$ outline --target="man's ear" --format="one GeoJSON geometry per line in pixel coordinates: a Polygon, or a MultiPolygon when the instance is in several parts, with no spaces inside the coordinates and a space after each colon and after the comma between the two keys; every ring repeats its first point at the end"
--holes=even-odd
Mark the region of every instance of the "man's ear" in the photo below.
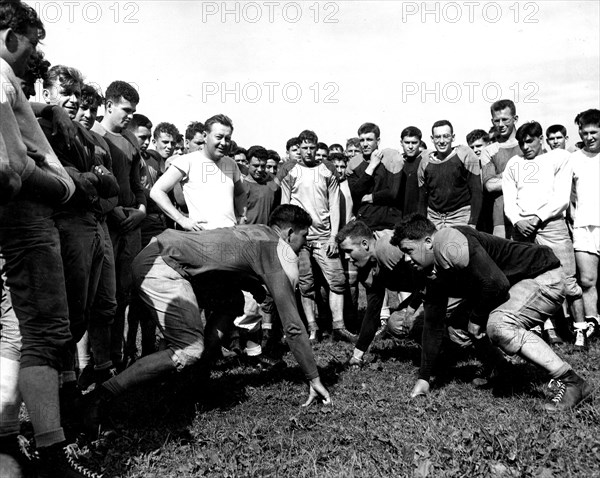
{"type": "Polygon", "coordinates": [[[426,248],[430,250],[433,248],[433,240],[432,236],[426,236],[424,242],[426,248]]]}
{"type": "Polygon", "coordinates": [[[19,40],[15,32],[11,28],[7,28],[1,32],[0,38],[6,46],[7,50],[12,53],[18,49],[19,40]]]}
{"type": "Polygon", "coordinates": [[[290,243],[292,235],[294,232],[294,228],[290,226],[287,227],[282,229],[282,238],[288,243],[290,243]]]}
{"type": "Polygon", "coordinates": [[[364,238],[361,241],[361,246],[367,251],[369,251],[370,247],[370,241],[364,238]]]}
{"type": "Polygon", "coordinates": [[[514,115],[514,122],[517,123],[518,121],[518,115],[514,115]]]}

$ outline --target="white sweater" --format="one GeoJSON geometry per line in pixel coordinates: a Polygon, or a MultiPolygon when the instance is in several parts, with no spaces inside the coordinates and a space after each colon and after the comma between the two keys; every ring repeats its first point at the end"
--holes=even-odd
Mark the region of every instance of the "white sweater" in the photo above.
{"type": "Polygon", "coordinates": [[[530,160],[517,156],[512,157],[508,162],[503,173],[502,188],[504,196],[504,212],[512,224],[537,216],[542,222],[563,216],[569,204],[572,184],[572,168],[570,158],[571,154],[564,150],[557,149],[538,156],[530,160]]]}

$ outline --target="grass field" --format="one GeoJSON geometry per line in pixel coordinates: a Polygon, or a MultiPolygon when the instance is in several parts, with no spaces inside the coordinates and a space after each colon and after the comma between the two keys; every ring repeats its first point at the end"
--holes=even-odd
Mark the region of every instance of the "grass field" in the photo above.
{"type": "MultiPolygon", "coordinates": [[[[551,395],[546,377],[529,365],[513,366],[509,390],[480,390],[470,384],[478,362],[466,357],[451,367],[428,397],[412,400],[408,396],[415,379],[420,350],[414,342],[385,339],[373,344],[367,365],[361,370],[345,369],[344,364],[353,349],[350,345],[325,341],[315,346],[315,353],[324,383],[332,394],[333,406],[314,405],[307,409],[300,406],[307,398],[308,389],[298,368],[289,353],[285,357],[289,367],[283,372],[262,372],[243,365],[237,359],[217,365],[203,398],[197,404],[172,381],[127,394],[113,405],[111,415],[116,431],[96,443],[89,457],[96,467],[101,467],[107,477],[391,477],[600,477],[600,401],[596,390],[593,398],[575,410],[561,415],[547,415],[541,407],[545,398],[551,395]]],[[[563,346],[559,353],[598,388],[600,384],[600,344],[597,340],[587,354],[575,352],[570,345],[563,346]]]]}

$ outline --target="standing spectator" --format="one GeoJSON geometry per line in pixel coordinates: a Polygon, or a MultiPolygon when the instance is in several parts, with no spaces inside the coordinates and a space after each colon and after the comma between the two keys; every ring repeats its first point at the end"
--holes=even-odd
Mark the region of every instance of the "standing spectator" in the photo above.
{"type": "Polygon", "coordinates": [[[186,129],[185,136],[185,143],[186,153],[190,153],[202,149],[204,142],[204,125],[200,122],[191,122],[186,129]]]}
{"type": "MultiPolygon", "coordinates": [[[[100,383],[108,379],[114,372],[110,354],[106,355],[107,347],[110,352],[111,330],[117,310],[115,266],[114,254],[106,217],[116,206],[118,202],[118,193],[109,198],[99,198],[97,215],[101,226],[104,240],[104,255],[97,290],[90,314],[88,329],[88,337],[84,336],[78,343],[79,366],[81,371],[78,382],[81,389],[86,390],[92,382],[100,383]],[[90,347],[94,355],[94,364],[90,367],[86,367],[89,363],[89,351],[90,347]]],[[[94,145],[94,152],[96,159],[96,163],[104,165],[108,170],[112,171],[112,158],[110,154],[110,149],[103,137],[90,130],[95,122],[99,106],[103,103],[103,99],[92,85],[83,85],[79,109],[75,118],[89,133],[94,145]]]]}
{"type": "Polygon", "coordinates": [[[310,214],[313,221],[309,231],[307,243],[299,253],[300,287],[302,304],[308,323],[311,340],[316,340],[319,328],[315,316],[315,300],[317,291],[315,280],[314,268],[319,267],[329,287],[329,303],[333,320],[333,334],[335,339],[353,341],[356,337],[345,329],[343,308],[344,304],[345,279],[335,239],[340,224],[339,185],[336,172],[330,162],[317,163],[315,157],[318,139],[314,132],[305,130],[298,137],[302,160],[298,163],[290,160],[283,165],[278,174],[282,192],[281,204],[290,204],[300,206],[310,214]]]}
{"type": "Polygon", "coordinates": [[[132,284],[131,267],[132,261],[141,249],[141,236],[140,225],[146,215],[146,199],[140,176],[140,164],[141,158],[137,140],[127,129],[139,102],[139,95],[131,85],[122,81],[114,81],[107,87],[105,102],[105,115],[100,123],[95,123],[91,130],[102,136],[109,146],[113,164],[113,172],[119,184],[119,199],[118,204],[107,218],[115,257],[117,292],[117,309],[111,337],[111,352],[113,364],[120,370],[125,366],[124,355],[124,327],[126,310],[129,304],[132,284]]]}
{"type": "Polygon", "coordinates": [[[479,129],[475,129],[469,133],[466,137],[467,144],[474,152],[480,158],[482,152],[490,143],[490,139],[489,135],[485,130],[479,129]]]}
{"type": "MultiPolygon", "coordinates": [[[[585,322],[581,287],[577,284],[575,258],[573,246],[565,220],[565,212],[569,206],[573,174],[569,152],[559,148],[543,154],[543,134],[541,125],[534,121],[522,125],[517,131],[516,138],[522,151],[522,156],[515,156],[509,160],[503,174],[502,188],[505,199],[504,207],[506,216],[513,226],[513,239],[547,246],[551,248],[560,261],[565,275],[566,297],[575,330],[575,347],[581,349],[587,348],[587,332],[588,324],[585,322]]],[[[557,338],[552,321],[546,321],[544,326],[550,342],[555,343],[557,338]]]]}
{"type": "Polygon", "coordinates": [[[404,163],[402,167],[398,200],[398,207],[403,218],[413,213],[417,213],[426,214],[427,207],[426,200],[423,189],[419,187],[418,174],[419,167],[422,160],[422,155],[419,148],[422,136],[422,132],[418,127],[410,126],[401,131],[401,145],[403,149],[403,155],[404,163]]]}
{"type": "Polygon", "coordinates": [[[573,243],[579,279],[583,292],[584,313],[588,324],[588,336],[598,332],[599,328],[597,280],[600,251],[600,207],[598,199],[598,192],[600,188],[600,109],[589,109],[577,115],[576,120],[580,137],[584,144],[583,148],[573,153],[571,159],[573,170],[573,195],[570,210],[570,216],[572,220],[573,243]]]}
{"type": "Polygon", "coordinates": [[[286,162],[289,161],[298,162],[301,160],[300,147],[299,141],[297,137],[291,137],[286,143],[286,149],[287,157],[286,162]]]}
{"type": "Polygon", "coordinates": [[[243,185],[239,168],[233,159],[225,154],[229,150],[233,128],[231,120],[226,115],[217,115],[208,119],[205,124],[203,149],[177,157],[172,161],[171,165],[157,181],[151,191],[150,196],[165,213],[185,230],[200,230],[234,226],[245,216],[246,202],[246,191],[243,185]],[[183,185],[183,192],[189,212],[189,218],[175,208],[169,198],[168,194],[180,181],[183,185]]]}
{"type": "MultiPolygon", "coordinates": [[[[25,73],[28,60],[38,43],[45,35],[44,26],[32,8],[20,2],[0,2],[0,139],[0,179],[10,175],[11,190],[0,206],[0,263],[4,293],[2,297],[2,340],[0,344],[0,369],[3,400],[1,410],[3,423],[11,422],[15,429],[8,433],[4,429],[0,442],[3,453],[19,456],[18,433],[19,391],[25,402],[34,431],[36,444],[39,454],[38,477],[84,477],[84,473],[76,472],[61,424],[59,401],[59,371],[62,366],[66,344],[72,339],[69,329],[68,311],[58,232],[52,219],[54,205],[68,202],[75,190],[74,183],[57,158],[39,126],[17,78],[25,73]],[[7,320],[14,334],[6,338],[7,320]],[[13,419],[7,421],[6,413],[13,413],[13,419]]],[[[61,109],[53,107],[45,111],[51,113],[65,116],[61,109]]]]}
{"type": "Polygon", "coordinates": [[[272,150],[267,150],[268,156],[266,166],[266,170],[269,175],[269,180],[274,180],[278,172],[279,164],[281,163],[281,159],[279,155],[276,151],[272,150]]]}
{"type": "Polygon", "coordinates": [[[558,124],[554,124],[547,128],[546,133],[546,141],[551,150],[557,149],[561,149],[566,150],[566,142],[568,139],[567,132],[566,128],[562,125],[558,124]]]}
{"type": "Polygon", "coordinates": [[[482,169],[482,178],[485,190],[489,193],[493,203],[493,235],[506,238],[511,238],[510,222],[506,220],[504,213],[504,201],[502,193],[502,174],[509,159],[521,153],[516,137],[516,125],[518,118],[515,105],[513,101],[506,99],[495,102],[491,106],[492,123],[496,141],[487,146],[482,152],[480,158],[482,169]]]}
{"type": "Polygon", "coordinates": [[[432,127],[432,137],[436,150],[423,158],[419,166],[418,175],[419,185],[424,188],[427,199],[428,210],[427,217],[439,228],[456,225],[469,225],[474,228],[477,223],[481,207],[482,195],[482,188],[480,176],[479,159],[469,147],[461,145],[453,147],[454,134],[452,124],[446,120],[435,121],[432,127]]]}
{"type": "Polygon", "coordinates": [[[346,157],[350,160],[352,158],[356,155],[361,153],[360,140],[357,136],[352,138],[348,139],[346,143],[346,149],[345,153],[346,157]]]}

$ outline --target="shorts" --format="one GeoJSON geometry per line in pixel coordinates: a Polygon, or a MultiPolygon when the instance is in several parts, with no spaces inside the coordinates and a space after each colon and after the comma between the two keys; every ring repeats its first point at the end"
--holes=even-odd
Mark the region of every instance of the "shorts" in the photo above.
{"type": "Polygon", "coordinates": [[[600,255],[600,226],[585,226],[583,227],[579,227],[573,228],[573,245],[575,252],[585,252],[597,255],[600,255]]]}

